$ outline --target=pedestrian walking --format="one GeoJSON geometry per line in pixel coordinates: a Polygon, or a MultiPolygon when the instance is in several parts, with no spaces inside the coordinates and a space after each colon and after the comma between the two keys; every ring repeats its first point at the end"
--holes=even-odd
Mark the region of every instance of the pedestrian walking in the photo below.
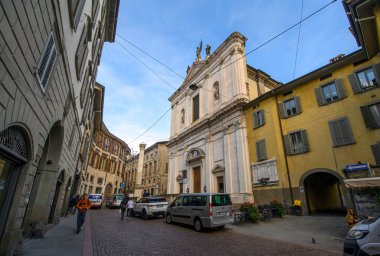
{"type": "Polygon", "coordinates": [[[127,219],[130,219],[131,215],[132,217],[133,210],[134,202],[130,197],[127,203],[127,219]]]}
{"type": "Polygon", "coordinates": [[[123,222],[125,212],[127,207],[127,205],[129,198],[126,196],[125,195],[120,205],[121,215],[121,219],[123,222]]]}
{"type": "Polygon", "coordinates": [[[77,233],[79,233],[83,224],[84,223],[87,211],[91,206],[91,203],[89,199],[88,198],[88,194],[86,193],[82,195],[81,199],[77,202],[76,207],[78,209],[77,220],[77,233]]]}

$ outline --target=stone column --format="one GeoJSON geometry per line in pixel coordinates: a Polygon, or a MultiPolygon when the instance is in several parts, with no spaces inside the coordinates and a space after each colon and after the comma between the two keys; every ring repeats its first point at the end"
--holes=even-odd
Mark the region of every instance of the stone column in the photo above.
{"type": "Polygon", "coordinates": [[[136,176],[136,183],[135,187],[134,194],[135,197],[140,198],[142,197],[142,175],[144,160],[144,152],[146,145],[145,143],[141,143],[140,145],[139,143],[140,151],[138,161],[137,171],[136,176]]]}

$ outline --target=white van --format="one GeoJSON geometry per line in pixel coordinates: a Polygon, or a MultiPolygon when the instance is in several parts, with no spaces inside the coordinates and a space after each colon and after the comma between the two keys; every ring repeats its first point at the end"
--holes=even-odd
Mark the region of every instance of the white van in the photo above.
{"type": "Polygon", "coordinates": [[[203,228],[213,228],[217,227],[222,228],[226,225],[232,223],[233,219],[231,200],[229,194],[209,193],[197,193],[193,194],[183,194],[174,199],[174,201],[167,207],[165,217],[168,224],[175,222],[186,224],[193,225],[195,230],[199,232],[203,228]]]}

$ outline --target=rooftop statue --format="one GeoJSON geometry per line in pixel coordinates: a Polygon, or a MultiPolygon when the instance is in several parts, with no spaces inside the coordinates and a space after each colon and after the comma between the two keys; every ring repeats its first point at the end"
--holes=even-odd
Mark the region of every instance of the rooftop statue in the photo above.
{"type": "Polygon", "coordinates": [[[200,45],[197,47],[196,54],[196,61],[201,61],[201,57],[202,45],[202,41],[200,41],[200,45]]]}

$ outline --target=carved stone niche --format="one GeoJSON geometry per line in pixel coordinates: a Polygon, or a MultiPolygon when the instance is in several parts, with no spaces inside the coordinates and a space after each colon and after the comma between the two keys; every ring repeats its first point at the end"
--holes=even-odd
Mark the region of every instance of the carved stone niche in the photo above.
{"type": "Polygon", "coordinates": [[[199,148],[192,148],[186,156],[186,162],[191,162],[203,159],[205,156],[205,154],[203,150],[199,148]]]}

